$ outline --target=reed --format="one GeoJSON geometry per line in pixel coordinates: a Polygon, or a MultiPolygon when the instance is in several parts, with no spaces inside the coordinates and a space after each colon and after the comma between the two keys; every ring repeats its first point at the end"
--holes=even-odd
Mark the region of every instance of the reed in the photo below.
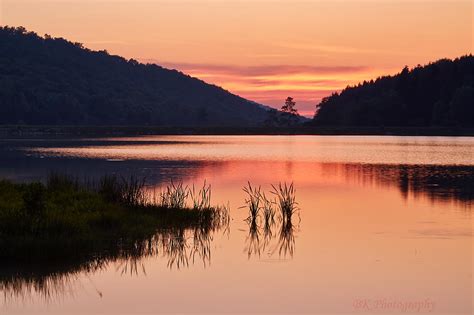
{"type": "Polygon", "coordinates": [[[113,175],[105,175],[99,179],[98,183],[92,182],[88,182],[88,186],[91,187],[101,195],[109,202],[114,202],[118,203],[122,201],[122,189],[121,185],[117,176],[113,175]]]}
{"type": "Polygon", "coordinates": [[[247,245],[246,249],[249,258],[253,255],[259,255],[268,249],[271,256],[276,250],[282,256],[293,256],[295,244],[293,218],[294,215],[298,210],[296,199],[296,191],[293,184],[280,183],[276,186],[272,185],[271,193],[275,198],[268,198],[264,191],[260,187],[254,187],[249,183],[243,189],[247,196],[245,200],[246,204],[244,207],[248,208],[249,212],[249,216],[246,220],[249,225],[249,234],[246,241],[247,245]],[[277,223],[276,221],[277,215],[279,219],[279,233],[277,239],[277,243],[272,249],[270,245],[275,237],[273,231],[277,223]],[[259,226],[258,223],[263,221],[263,226],[259,226]]]}
{"type": "Polygon", "coordinates": [[[277,186],[272,185],[272,192],[276,197],[276,204],[281,216],[282,222],[291,222],[293,214],[298,210],[296,199],[296,191],[293,183],[289,184],[285,183],[279,183],[277,186]]]}
{"type": "Polygon", "coordinates": [[[126,205],[130,207],[141,207],[146,206],[147,202],[147,197],[144,189],[145,185],[145,179],[140,179],[132,175],[127,179],[122,177],[121,180],[120,190],[121,192],[121,203],[126,205]]]}
{"type": "Polygon", "coordinates": [[[64,190],[72,189],[73,190],[78,190],[80,187],[79,179],[75,176],[74,176],[67,174],[55,172],[50,172],[47,177],[46,182],[46,188],[53,191],[64,190]]]}
{"type": "Polygon", "coordinates": [[[160,194],[161,206],[163,207],[176,209],[185,208],[186,206],[187,199],[189,195],[189,191],[186,185],[185,187],[182,182],[176,184],[171,180],[171,184],[166,187],[160,194]]]}
{"type": "Polygon", "coordinates": [[[147,197],[144,190],[145,184],[145,179],[140,179],[132,175],[127,178],[114,175],[105,175],[99,179],[98,183],[91,181],[87,181],[86,187],[97,192],[108,201],[111,202],[123,204],[130,207],[144,207],[147,203],[147,197]]]}
{"type": "Polygon", "coordinates": [[[196,210],[200,210],[208,208],[211,206],[211,185],[207,185],[206,181],[204,181],[203,187],[198,190],[195,189],[195,185],[193,183],[192,188],[189,189],[189,195],[191,199],[192,203],[192,208],[196,210]]]}
{"type": "Polygon", "coordinates": [[[275,216],[274,201],[268,199],[264,191],[260,195],[261,202],[262,206],[262,210],[264,225],[265,229],[270,229],[275,223],[275,216]]]}
{"type": "Polygon", "coordinates": [[[258,219],[261,208],[260,203],[261,205],[261,187],[252,187],[251,183],[249,181],[247,186],[244,187],[243,190],[246,194],[247,195],[245,199],[246,207],[248,207],[249,212],[249,216],[247,219],[249,222],[256,223],[258,219]]]}

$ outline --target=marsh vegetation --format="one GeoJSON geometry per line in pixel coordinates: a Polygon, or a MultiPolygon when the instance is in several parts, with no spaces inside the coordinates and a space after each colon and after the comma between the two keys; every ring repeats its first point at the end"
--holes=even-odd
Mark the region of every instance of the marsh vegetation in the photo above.
{"type": "Polygon", "coordinates": [[[201,260],[205,267],[210,263],[212,233],[222,229],[226,231],[230,221],[229,208],[225,206],[215,207],[210,204],[210,185],[205,184],[200,188],[189,188],[181,183],[172,183],[158,193],[147,190],[143,179],[105,176],[96,181],[88,180],[80,181],[75,177],[52,173],[44,183],[19,184],[0,180],[0,289],[6,297],[23,297],[35,291],[46,299],[53,298],[65,291],[81,273],[92,273],[106,268],[112,263],[116,263],[121,273],[133,273],[146,272],[140,262],[143,258],[160,255],[166,257],[168,268],[182,268],[201,260]]]}
{"type": "MultiPolygon", "coordinates": [[[[228,232],[230,223],[229,206],[211,206],[211,186],[205,182],[200,188],[172,182],[159,191],[148,189],[144,179],[111,175],[104,176],[97,180],[83,180],[63,174],[50,174],[45,182],[19,183],[0,180],[0,289],[6,298],[24,297],[34,292],[49,300],[69,289],[80,275],[91,274],[115,264],[121,274],[131,274],[146,273],[142,260],[148,257],[161,256],[166,259],[168,268],[182,268],[199,261],[206,267],[211,261],[211,244],[215,231],[228,232]]],[[[277,252],[280,257],[293,256],[295,243],[293,219],[298,210],[293,184],[280,183],[267,193],[260,187],[249,184],[243,189],[246,194],[245,202],[249,212],[247,220],[249,226],[248,257],[266,252],[272,255],[277,252]]]]}
{"type": "Polygon", "coordinates": [[[158,194],[158,198],[150,198],[150,192],[146,189],[144,180],[132,177],[105,176],[97,181],[82,181],[70,176],[58,174],[51,174],[45,183],[18,184],[6,181],[0,181],[0,257],[4,260],[37,260],[80,256],[105,251],[109,252],[115,250],[119,251],[136,248],[142,241],[151,239],[158,230],[198,228],[213,229],[228,223],[228,207],[214,207],[210,205],[210,187],[205,185],[201,189],[192,191],[180,184],[172,183],[158,194]]]}
{"type": "Polygon", "coordinates": [[[270,257],[277,251],[280,257],[292,257],[294,253],[295,243],[295,229],[293,221],[294,215],[297,215],[299,219],[298,205],[296,199],[296,192],[293,183],[280,183],[277,185],[271,185],[272,189],[268,195],[264,192],[260,186],[252,186],[250,182],[243,189],[246,195],[244,208],[248,209],[249,215],[246,220],[249,226],[249,234],[247,238],[246,247],[247,254],[249,259],[253,255],[260,256],[263,252],[267,252],[270,257]],[[278,235],[275,234],[275,228],[278,232],[278,235]],[[276,244],[271,243],[276,239],[276,244]]]}

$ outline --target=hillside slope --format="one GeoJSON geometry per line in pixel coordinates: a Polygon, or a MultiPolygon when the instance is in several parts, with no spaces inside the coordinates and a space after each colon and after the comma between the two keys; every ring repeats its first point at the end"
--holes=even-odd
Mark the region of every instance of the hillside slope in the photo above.
{"type": "Polygon", "coordinates": [[[0,32],[0,124],[85,125],[147,125],[170,126],[249,126],[258,125],[267,119],[268,109],[262,106],[232,94],[225,90],[174,70],[165,69],[156,65],[146,65],[133,60],[127,60],[121,57],[109,55],[106,51],[92,51],[77,43],[73,43],[60,38],[41,37],[22,28],[1,27],[0,32]]]}
{"type": "Polygon", "coordinates": [[[349,87],[340,92],[323,99],[317,107],[316,114],[312,122],[313,125],[330,126],[410,126],[421,127],[444,126],[474,127],[474,85],[474,57],[470,55],[452,60],[445,59],[423,66],[419,66],[411,70],[404,68],[398,75],[382,77],[374,81],[366,82],[353,87],[349,87]]]}

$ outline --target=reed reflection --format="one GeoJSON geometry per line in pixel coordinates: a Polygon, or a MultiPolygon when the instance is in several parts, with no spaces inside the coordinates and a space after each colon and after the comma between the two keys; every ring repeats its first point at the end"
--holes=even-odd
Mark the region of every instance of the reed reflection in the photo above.
{"type": "Polygon", "coordinates": [[[257,256],[260,257],[262,251],[262,247],[260,241],[260,229],[256,221],[250,221],[249,224],[249,232],[246,241],[246,249],[247,255],[249,259],[253,256],[257,256]]]}
{"type": "Polygon", "coordinates": [[[290,158],[284,154],[287,150],[278,150],[287,146],[284,139],[272,137],[234,138],[227,137],[221,138],[189,137],[155,138],[140,138],[88,140],[81,139],[57,141],[10,141],[0,143],[0,166],[0,175],[4,178],[19,180],[29,180],[42,178],[50,171],[65,172],[76,174],[87,173],[87,177],[99,177],[105,173],[146,176],[150,184],[156,185],[170,178],[177,181],[200,180],[219,173],[219,178],[232,178],[236,174],[240,174],[239,180],[244,181],[248,180],[272,182],[284,179],[292,179],[299,184],[323,182],[328,178],[365,185],[396,187],[404,197],[425,197],[434,202],[444,202],[453,201],[471,205],[474,198],[474,165],[465,165],[465,153],[472,149],[472,145],[467,142],[453,146],[448,145],[456,141],[441,141],[434,146],[439,153],[438,160],[430,164],[425,156],[432,156],[433,145],[425,145],[424,140],[419,140],[419,146],[413,145],[412,156],[425,163],[414,164],[409,157],[398,154],[399,150],[384,150],[401,144],[392,139],[380,137],[378,145],[364,144],[360,144],[360,139],[345,139],[342,146],[339,138],[320,140],[308,143],[309,139],[294,137],[291,144],[295,155],[290,158]],[[344,158],[355,149],[380,162],[344,162],[344,158]],[[55,155],[54,151],[36,150],[24,151],[24,147],[47,149],[51,147],[62,148],[67,151],[64,155],[55,155]],[[254,156],[248,153],[257,148],[256,159],[271,153],[277,157],[281,157],[280,161],[270,160],[253,160],[254,156]],[[321,152],[334,152],[333,163],[330,158],[322,159],[321,152]],[[153,161],[156,155],[165,149],[169,149],[167,155],[153,161]],[[189,156],[185,154],[195,151],[203,155],[189,156]],[[137,144],[141,148],[140,155],[136,155],[137,144]],[[107,150],[115,146],[116,150],[111,153],[107,150]],[[210,153],[219,154],[205,159],[210,153]],[[394,162],[389,164],[383,162],[387,159],[394,162]],[[351,142],[359,143],[355,148],[351,142]],[[322,145],[325,150],[319,150],[322,145]]]}
{"type": "Polygon", "coordinates": [[[295,227],[293,223],[294,214],[299,217],[299,211],[296,200],[296,191],[293,184],[281,183],[277,186],[272,186],[270,193],[275,197],[272,199],[267,196],[260,186],[254,187],[249,183],[243,189],[247,196],[245,200],[246,206],[240,208],[247,208],[249,212],[249,216],[246,220],[249,227],[249,233],[246,240],[246,247],[247,255],[249,259],[253,256],[260,257],[262,252],[267,252],[271,258],[277,251],[279,258],[292,258],[295,251],[295,227]],[[274,232],[278,230],[278,237],[274,232]]]}
{"type": "MultiPolygon", "coordinates": [[[[0,265],[0,290],[3,294],[5,304],[20,300],[25,300],[34,295],[50,302],[58,300],[69,293],[73,292],[79,278],[84,276],[88,277],[97,272],[105,270],[114,265],[117,272],[122,276],[146,274],[144,259],[152,257],[161,257],[167,261],[167,267],[171,269],[185,268],[196,263],[201,263],[205,266],[209,266],[211,259],[211,245],[213,234],[226,228],[229,221],[225,220],[217,224],[209,225],[204,227],[174,228],[158,231],[153,237],[132,243],[126,246],[119,246],[106,252],[89,253],[81,258],[75,257],[71,259],[34,262],[3,261],[0,265]]],[[[98,295],[102,296],[102,292],[97,290],[98,295]]]]}
{"type": "Polygon", "coordinates": [[[172,183],[163,190],[158,201],[150,200],[143,180],[133,178],[127,179],[108,175],[95,182],[80,182],[75,178],[62,174],[51,174],[44,186],[40,183],[16,184],[0,180],[0,200],[9,194],[14,194],[9,208],[4,203],[0,209],[1,218],[7,222],[16,223],[22,230],[15,226],[7,229],[7,224],[0,225],[0,290],[4,295],[6,301],[17,298],[23,299],[35,295],[47,300],[55,299],[73,290],[73,285],[79,277],[87,276],[115,265],[120,274],[138,275],[140,270],[146,273],[143,259],[162,256],[170,269],[179,269],[201,261],[204,266],[210,265],[211,256],[211,243],[215,232],[229,230],[230,218],[228,206],[214,207],[210,206],[210,185],[205,184],[201,189],[191,189],[181,183],[176,185],[172,183]],[[66,207],[72,204],[70,196],[86,203],[86,207],[66,207]],[[58,229],[58,217],[63,219],[58,229]],[[35,199],[30,196],[34,187],[35,199]],[[20,209],[15,204],[22,204],[20,209]]]}

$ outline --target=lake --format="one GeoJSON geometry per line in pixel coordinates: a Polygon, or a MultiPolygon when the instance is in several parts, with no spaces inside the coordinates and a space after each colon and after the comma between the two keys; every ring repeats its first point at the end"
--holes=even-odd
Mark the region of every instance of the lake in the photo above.
{"type": "MultiPolygon", "coordinates": [[[[171,182],[200,185],[205,181],[212,185],[212,204],[229,204],[232,218],[229,228],[213,233],[206,253],[191,257],[189,251],[195,244],[191,237],[183,244],[181,264],[173,263],[165,252],[131,261],[109,262],[95,271],[58,272],[51,270],[40,286],[26,285],[20,276],[15,290],[0,286],[3,297],[0,314],[86,314],[217,313],[404,314],[408,313],[473,314],[473,261],[474,137],[308,136],[148,136],[125,138],[0,140],[0,177],[17,181],[44,180],[51,171],[64,172],[86,179],[96,178],[104,174],[134,175],[145,178],[150,192],[158,190],[171,182]],[[252,230],[245,220],[248,215],[243,188],[248,182],[263,189],[271,197],[272,184],[294,183],[299,210],[295,215],[291,231],[283,231],[277,223],[272,231],[252,230]]],[[[32,274],[39,271],[32,266],[32,274]]]]}

